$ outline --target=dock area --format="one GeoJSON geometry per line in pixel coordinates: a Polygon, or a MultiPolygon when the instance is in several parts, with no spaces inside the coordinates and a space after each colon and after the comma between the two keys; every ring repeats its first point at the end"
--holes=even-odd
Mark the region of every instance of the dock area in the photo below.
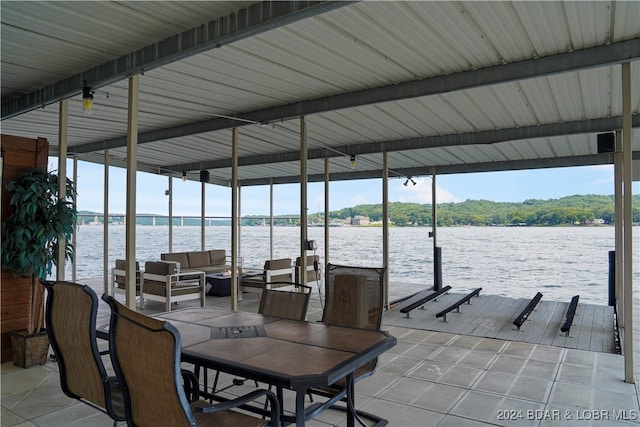
{"type": "Polygon", "coordinates": [[[568,336],[560,331],[569,303],[542,299],[519,330],[512,322],[527,305],[530,299],[522,298],[512,298],[494,295],[486,295],[481,292],[479,297],[472,298],[469,304],[465,303],[460,306],[460,312],[452,311],[444,322],[434,315],[463,295],[464,292],[449,292],[425,304],[424,309],[418,308],[411,311],[409,318],[399,310],[433,291],[423,291],[398,304],[384,313],[383,323],[388,325],[505,340],[608,353],[616,353],[614,314],[613,307],[580,303],[568,336]]]}
{"type": "MultiPolygon", "coordinates": [[[[606,307],[580,304],[569,337],[561,335],[559,323],[567,304],[542,300],[518,332],[514,330],[513,319],[526,304],[526,300],[482,294],[461,307],[461,313],[450,312],[446,323],[435,317],[435,313],[463,293],[451,293],[428,303],[425,310],[415,309],[408,318],[398,310],[410,300],[384,313],[382,329],[396,337],[399,343],[380,358],[376,374],[357,383],[356,407],[378,414],[389,420],[389,426],[415,427],[422,426],[446,427],[459,426],[528,426],[537,427],[578,425],[637,426],[640,421],[639,395],[635,385],[624,382],[624,357],[609,350],[613,340],[613,313],[606,307]]],[[[50,360],[44,365],[24,370],[9,363],[2,364],[2,426],[111,426],[111,420],[103,414],[61,394],[56,363],[50,360]]],[[[322,427],[346,426],[344,412],[328,410],[307,425],[322,427]]],[[[322,315],[321,297],[314,288],[307,315],[308,321],[319,321],[322,315]]],[[[239,311],[257,312],[259,300],[255,294],[245,294],[239,305],[239,311]]],[[[230,297],[207,296],[206,306],[230,309],[230,297]]],[[[165,304],[149,301],[141,312],[150,316],[164,311],[165,304]]],[[[109,307],[100,299],[97,325],[109,322],[109,307]]],[[[98,295],[102,295],[102,278],[79,281],[92,286],[98,295]]],[[[234,386],[227,392],[241,394],[254,387],[250,382],[242,386],[234,386]]],[[[198,300],[180,302],[174,309],[198,306],[198,300]]],[[[223,373],[220,386],[231,384],[234,377],[223,373]]],[[[285,408],[292,408],[293,396],[285,393],[285,408]]],[[[119,294],[115,297],[123,302],[124,297],[119,294]]],[[[100,342],[101,349],[106,348],[106,342],[100,342]]]]}

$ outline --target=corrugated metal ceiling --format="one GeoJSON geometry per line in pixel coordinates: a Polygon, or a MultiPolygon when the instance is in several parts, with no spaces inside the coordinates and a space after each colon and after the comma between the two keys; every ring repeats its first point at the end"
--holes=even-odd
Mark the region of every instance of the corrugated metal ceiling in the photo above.
{"type": "MultiPolygon", "coordinates": [[[[140,80],[139,169],[179,175],[185,170],[195,180],[200,169],[210,170],[212,182],[224,184],[230,180],[231,126],[239,126],[240,179],[244,185],[298,181],[299,113],[307,111],[310,180],[323,179],[325,157],[330,157],[331,180],[381,176],[382,152],[387,152],[391,176],[430,174],[433,166],[440,173],[608,163],[612,156],[596,154],[596,133],[620,127],[622,110],[621,65],[623,57],[632,61],[632,106],[635,127],[640,126],[640,2],[343,2],[318,10],[314,2],[298,2],[285,26],[264,11],[283,7],[281,3],[262,3],[259,9],[239,11],[252,3],[248,2],[2,2],[2,59],[3,133],[47,138],[54,148],[57,144],[58,109],[54,104],[13,116],[5,103],[27,95],[147,46],[161,51],[161,41],[184,31],[176,46],[188,46],[189,37],[206,38],[207,30],[187,32],[194,27],[214,28],[210,22],[232,22],[234,17],[247,16],[256,27],[234,39],[233,31],[220,37],[220,46],[155,68],[146,69],[140,80]],[[358,155],[356,170],[350,168],[349,156],[358,155]]],[[[127,79],[98,87],[93,116],[83,116],[80,95],[70,97],[69,152],[100,163],[107,147],[115,165],[126,157],[127,79]]],[[[633,134],[633,149],[640,152],[640,134],[633,134]]]]}

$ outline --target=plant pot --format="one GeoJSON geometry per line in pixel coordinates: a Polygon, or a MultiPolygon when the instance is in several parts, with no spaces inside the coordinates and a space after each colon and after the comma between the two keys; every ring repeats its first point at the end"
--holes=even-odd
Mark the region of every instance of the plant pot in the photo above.
{"type": "Polygon", "coordinates": [[[9,331],[11,339],[14,364],[19,367],[26,368],[37,365],[46,364],[49,347],[49,341],[46,329],[41,329],[41,331],[33,334],[26,334],[26,330],[20,331],[9,331]]]}

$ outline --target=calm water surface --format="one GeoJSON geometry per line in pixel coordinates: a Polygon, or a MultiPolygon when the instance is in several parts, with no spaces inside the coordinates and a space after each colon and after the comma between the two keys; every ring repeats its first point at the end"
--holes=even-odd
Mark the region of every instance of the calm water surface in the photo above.
{"type": "MultiPolygon", "coordinates": [[[[438,246],[442,248],[443,283],[458,291],[480,287],[487,293],[517,298],[531,298],[538,290],[544,294],[545,299],[567,301],[575,294],[580,294],[581,302],[607,305],[608,252],[614,249],[614,227],[602,227],[442,227],[437,230],[438,246]]],[[[390,232],[389,274],[391,300],[401,297],[433,285],[433,240],[427,236],[430,228],[391,227],[390,232]]],[[[382,265],[382,229],[367,227],[338,227],[330,229],[330,263],[377,267],[382,265]]],[[[103,228],[99,226],[81,226],[77,234],[77,254],[76,275],[77,279],[101,277],[103,265],[103,228]]],[[[269,257],[270,227],[243,227],[241,231],[241,254],[245,266],[260,268],[269,257]]],[[[158,260],[162,252],[168,252],[168,228],[160,226],[137,226],[136,251],[138,261],[158,260]]],[[[299,253],[299,229],[295,227],[274,227],[274,258],[288,257],[295,259],[299,253]]],[[[200,227],[184,226],[173,228],[173,252],[200,250],[200,227]]],[[[125,256],[125,226],[109,226],[109,266],[114,265],[115,259],[125,256]]],[[[206,249],[230,249],[230,226],[208,226],[206,232],[206,249]]],[[[634,287],[638,290],[640,279],[638,249],[640,227],[634,227],[634,287]]],[[[324,228],[308,228],[309,238],[317,241],[319,254],[324,264],[324,228]]],[[[67,278],[72,277],[68,266],[67,278]]]]}

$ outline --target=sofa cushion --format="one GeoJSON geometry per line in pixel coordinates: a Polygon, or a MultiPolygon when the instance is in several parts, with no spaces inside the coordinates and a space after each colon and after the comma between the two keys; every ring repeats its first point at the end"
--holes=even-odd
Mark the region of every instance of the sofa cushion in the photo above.
{"type": "Polygon", "coordinates": [[[188,252],[187,255],[189,264],[188,267],[192,269],[196,269],[199,267],[205,267],[210,265],[209,252],[205,251],[197,251],[193,252],[188,252]]]}
{"type": "Polygon", "coordinates": [[[189,261],[186,252],[178,252],[174,253],[164,253],[160,255],[162,260],[178,262],[180,264],[179,269],[184,269],[189,268],[189,261]]]}
{"type": "Polygon", "coordinates": [[[145,263],[145,273],[160,275],[167,275],[176,274],[178,271],[178,266],[176,262],[165,262],[149,261],[145,263]]]}
{"type": "Polygon", "coordinates": [[[211,266],[224,265],[226,264],[226,251],[223,249],[217,249],[213,250],[208,250],[209,256],[209,265],[211,266]]]}

